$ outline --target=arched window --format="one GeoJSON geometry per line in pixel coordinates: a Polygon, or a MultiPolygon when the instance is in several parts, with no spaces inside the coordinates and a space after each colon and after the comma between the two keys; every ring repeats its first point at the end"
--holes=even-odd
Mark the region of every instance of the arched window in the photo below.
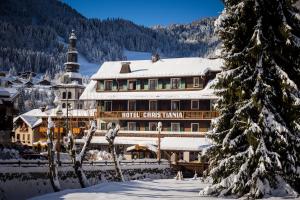
{"type": "Polygon", "coordinates": [[[68,99],[71,99],[72,97],[72,96],[71,92],[68,92],[68,99]]]}
{"type": "Polygon", "coordinates": [[[62,105],[62,108],[66,108],[66,104],[64,102],[62,105]]]}
{"type": "Polygon", "coordinates": [[[66,99],[66,92],[63,92],[63,99],[66,99]]]}

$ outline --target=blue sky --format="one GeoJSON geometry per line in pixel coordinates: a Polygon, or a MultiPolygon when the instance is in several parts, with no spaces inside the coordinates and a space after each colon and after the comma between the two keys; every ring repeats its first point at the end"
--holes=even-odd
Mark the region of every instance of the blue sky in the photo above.
{"type": "Polygon", "coordinates": [[[89,18],[98,18],[102,19],[111,18],[121,18],[130,20],[137,24],[148,26],[159,25],[168,25],[174,23],[188,23],[201,18],[211,16],[218,16],[223,8],[222,0],[62,0],[83,15],[89,18]]]}

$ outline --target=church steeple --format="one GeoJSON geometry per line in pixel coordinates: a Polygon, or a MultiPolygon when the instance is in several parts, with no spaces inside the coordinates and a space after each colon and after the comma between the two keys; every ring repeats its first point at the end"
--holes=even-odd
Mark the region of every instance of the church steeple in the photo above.
{"type": "Polygon", "coordinates": [[[73,29],[69,38],[69,43],[67,55],[67,61],[68,62],[64,63],[66,72],[78,72],[79,70],[79,66],[80,66],[78,62],[78,53],[76,47],[76,42],[77,38],[73,29]]]}

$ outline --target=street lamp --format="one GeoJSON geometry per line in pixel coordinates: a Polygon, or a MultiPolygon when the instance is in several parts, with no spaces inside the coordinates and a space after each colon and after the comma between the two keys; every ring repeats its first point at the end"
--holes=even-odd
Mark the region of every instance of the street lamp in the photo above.
{"type": "Polygon", "coordinates": [[[158,145],[157,158],[159,163],[160,163],[161,157],[161,151],[160,148],[161,150],[160,144],[161,146],[161,140],[160,135],[161,137],[160,133],[161,135],[162,126],[162,122],[158,122],[157,126],[158,134],[158,145]]]}
{"type": "Polygon", "coordinates": [[[61,108],[60,103],[57,107],[56,116],[57,116],[59,120],[58,125],[58,133],[56,146],[57,148],[56,147],[57,153],[57,157],[58,165],[61,166],[60,157],[61,145],[61,141],[60,141],[61,139],[60,126],[59,127],[60,123],[61,118],[62,120],[63,112],[61,108]]]}

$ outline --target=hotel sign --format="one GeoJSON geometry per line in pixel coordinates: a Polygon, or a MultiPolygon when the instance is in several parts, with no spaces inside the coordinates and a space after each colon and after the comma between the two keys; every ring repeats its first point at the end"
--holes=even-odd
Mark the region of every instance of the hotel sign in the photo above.
{"type": "Polygon", "coordinates": [[[121,117],[124,118],[135,118],[133,119],[140,118],[144,119],[142,118],[163,119],[180,119],[184,118],[183,112],[122,112],[121,117]]]}

